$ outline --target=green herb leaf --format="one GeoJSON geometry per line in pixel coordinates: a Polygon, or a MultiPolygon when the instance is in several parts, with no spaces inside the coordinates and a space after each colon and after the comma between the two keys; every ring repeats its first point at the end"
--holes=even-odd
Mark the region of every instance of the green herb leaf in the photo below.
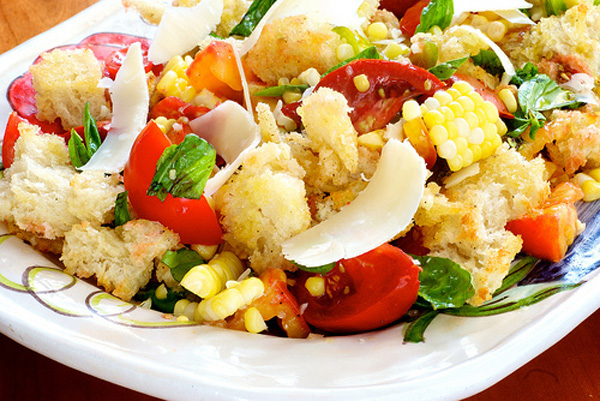
{"type": "Polygon", "coordinates": [[[84,118],[83,120],[85,143],[89,153],[90,157],[97,151],[101,144],[101,140],[95,119],[94,119],[89,110],[89,102],[86,103],[84,110],[84,118]]]}
{"type": "Polygon", "coordinates": [[[337,262],[333,262],[325,265],[320,266],[310,267],[304,266],[293,261],[292,262],[293,264],[301,270],[307,271],[308,272],[320,274],[324,274],[328,273],[335,267],[337,262]]]}
{"type": "Polygon", "coordinates": [[[504,73],[504,68],[499,58],[495,52],[490,50],[481,49],[478,54],[471,57],[474,64],[483,68],[487,72],[491,75],[500,76],[504,73]]]}
{"type": "Polygon", "coordinates": [[[207,263],[197,252],[186,248],[183,248],[176,251],[167,251],[163,257],[161,262],[170,268],[172,277],[177,281],[180,282],[188,271],[195,266],[207,263]]]}
{"type": "Polygon", "coordinates": [[[594,0],[593,5],[596,6],[600,5],[600,0],[594,0]]]}
{"type": "Polygon", "coordinates": [[[424,312],[416,319],[406,324],[403,329],[403,337],[405,342],[418,343],[424,341],[424,333],[427,328],[436,316],[437,317],[440,313],[440,311],[429,310],[424,312]]]}
{"type": "Polygon", "coordinates": [[[428,71],[436,76],[438,79],[443,80],[449,79],[457,70],[469,57],[464,57],[458,59],[447,61],[429,69],[428,71]]]}
{"type": "Polygon", "coordinates": [[[141,302],[151,298],[151,309],[159,311],[165,313],[173,313],[175,305],[178,301],[185,298],[185,292],[176,292],[168,288],[167,289],[167,296],[165,299],[161,299],[157,298],[155,292],[159,285],[158,283],[153,283],[143,289],[139,291],[134,297],[134,299],[141,302]]]}
{"type": "Polygon", "coordinates": [[[254,0],[241,20],[231,31],[229,35],[237,35],[245,37],[250,36],[253,31],[270,8],[277,0],[254,0]]]}
{"type": "Polygon", "coordinates": [[[427,256],[411,256],[415,259],[419,261],[422,270],[419,276],[420,283],[419,296],[430,303],[434,309],[447,308],[454,308],[462,306],[466,300],[472,297],[475,293],[470,273],[459,265],[451,260],[446,258],[427,256]]]}
{"type": "Polygon", "coordinates": [[[538,73],[537,67],[529,62],[527,62],[521,69],[517,70],[515,75],[511,79],[510,83],[519,86],[524,82],[530,80],[535,77],[538,73]]]}
{"type": "Polygon", "coordinates": [[[116,198],[114,211],[115,217],[115,227],[120,226],[126,223],[131,220],[131,218],[128,207],[128,191],[125,191],[118,194],[116,198]]]}
{"type": "Polygon", "coordinates": [[[355,56],[347,59],[336,65],[324,73],[322,76],[324,76],[335,70],[336,70],[353,61],[359,59],[381,59],[381,57],[375,46],[372,46],[365,49],[359,53],[355,56]]]}
{"type": "Polygon", "coordinates": [[[566,10],[568,8],[563,0],[545,0],[544,4],[547,16],[557,15],[558,16],[562,15],[566,10]]]}
{"type": "Polygon", "coordinates": [[[444,31],[450,24],[454,13],[454,7],[453,0],[431,0],[429,4],[423,9],[420,19],[420,24],[416,27],[415,33],[428,32],[432,27],[437,26],[444,31]]]}
{"type": "Polygon", "coordinates": [[[0,179],[3,179],[4,177],[4,172],[5,168],[2,161],[1,163],[0,161],[0,179]]]}
{"type": "Polygon", "coordinates": [[[175,197],[193,199],[199,199],[215,164],[216,150],[206,141],[193,134],[188,134],[180,144],[172,145],[165,149],[157,163],[155,174],[147,192],[151,196],[156,196],[163,202],[168,193],[175,197]]]}
{"type": "Polygon", "coordinates": [[[273,87],[266,88],[257,92],[253,94],[254,96],[273,97],[281,97],[285,92],[290,91],[298,91],[302,92],[310,87],[308,84],[294,85],[289,84],[285,85],[281,85],[273,87]]]}
{"type": "Polygon", "coordinates": [[[76,169],[84,165],[89,161],[90,157],[89,153],[83,142],[81,138],[75,130],[71,128],[71,136],[68,142],[68,150],[71,161],[73,165],[76,169]]]}
{"type": "Polygon", "coordinates": [[[536,257],[526,256],[518,260],[515,260],[511,265],[509,272],[504,278],[501,285],[494,293],[495,296],[503,292],[519,282],[529,274],[533,269],[538,260],[536,257]]]}

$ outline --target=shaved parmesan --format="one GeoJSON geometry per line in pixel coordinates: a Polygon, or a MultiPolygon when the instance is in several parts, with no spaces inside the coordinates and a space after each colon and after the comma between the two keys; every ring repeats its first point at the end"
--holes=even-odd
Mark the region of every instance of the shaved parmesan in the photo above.
{"type": "Polygon", "coordinates": [[[352,203],[327,220],[283,242],[282,251],[287,259],[308,267],[319,266],[360,255],[373,249],[389,241],[409,225],[418,207],[423,194],[427,173],[424,161],[409,143],[391,139],[385,145],[375,173],[365,189],[352,203]]]}
{"type": "Polygon", "coordinates": [[[118,173],[123,169],[129,157],[131,148],[136,138],[146,124],[149,105],[149,95],[140,43],[131,45],[110,89],[111,98],[113,106],[113,114],[110,131],[104,141],[86,165],[82,166],[80,170],[100,170],[106,173],[118,173]]]}
{"type": "Polygon", "coordinates": [[[304,15],[317,21],[326,22],[336,26],[345,26],[352,30],[362,32],[361,24],[366,20],[358,15],[358,10],[364,0],[330,0],[326,1],[320,0],[279,0],[273,4],[269,10],[261,20],[252,33],[246,40],[240,50],[241,55],[245,54],[256,44],[265,25],[275,20],[298,15],[304,15]]]}
{"type": "Polygon", "coordinates": [[[476,1],[470,0],[454,0],[454,18],[456,18],[465,12],[480,12],[491,11],[495,12],[500,11],[507,11],[531,8],[533,5],[523,0],[480,0],[476,1]]]}
{"type": "Polygon", "coordinates": [[[260,130],[250,113],[238,104],[232,101],[226,101],[204,115],[190,122],[191,127],[194,133],[214,146],[216,151],[228,164],[209,179],[204,190],[205,195],[210,196],[219,189],[240,166],[248,153],[260,143],[260,130]]]}
{"type": "Polygon", "coordinates": [[[478,36],[481,40],[487,44],[490,48],[498,57],[505,71],[505,73],[502,79],[502,83],[507,83],[511,80],[509,79],[516,74],[514,67],[507,55],[503,52],[501,48],[480,30],[467,25],[461,25],[459,26],[451,27],[450,30],[465,30],[478,36]]]}
{"type": "Polygon", "coordinates": [[[224,7],[223,0],[202,0],[199,4],[193,7],[171,7],[166,9],[163,15],[157,31],[148,52],[148,59],[155,64],[160,64],[165,63],[173,57],[177,55],[181,55],[195,47],[213,31],[220,22],[224,7]]]}
{"type": "Polygon", "coordinates": [[[238,42],[231,38],[228,41],[232,48],[232,50],[240,76],[241,80],[246,108],[251,115],[252,113],[252,106],[251,97],[244,69],[242,63],[241,58],[238,47],[238,42]]]}
{"type": "Polygon", "coordinates": [[[519,10],[496,10],[495,13],[501,17],[514,24],[529,25],[534,25],[535,23],[525,14],[519,10]]]}

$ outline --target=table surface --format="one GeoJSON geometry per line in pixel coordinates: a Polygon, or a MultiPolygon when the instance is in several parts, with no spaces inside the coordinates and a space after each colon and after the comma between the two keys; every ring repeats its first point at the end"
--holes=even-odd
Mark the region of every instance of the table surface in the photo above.
{"type": "MultiPolygon", "coordinates": [[[[600,398],[600,348],[598,341],[600,330],[600,311],[597,311],[570,334],[554,346],[497,384],[481,393],[468,399],[468,401],[500,401],[516,399],[539,400],[589,400],[600,398]]],[[[0,400],[48,401],[70,399],[83,400],[127,399],[131,401],[148,401],[156,399],[98,379],[59,364],[25,348],[0,334],[0,347],[3,356],[0,360],[0,400]]],[[[97,2],[97,0],[13,0],[0,2],[0,54],[61,22],[87,7],[97,2]]]]}

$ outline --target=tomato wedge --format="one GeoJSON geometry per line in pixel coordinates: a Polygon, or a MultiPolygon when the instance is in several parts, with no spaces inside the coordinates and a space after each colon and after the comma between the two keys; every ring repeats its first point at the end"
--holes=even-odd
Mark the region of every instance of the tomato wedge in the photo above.
{"type": "Polygon", "coordinates": [[[129,191],[128,196],[133,208],[140,218],[157,221],[179,234],[182,243],[189,244],[215,245],[221,243],[222,231],[215,214],[204,196],[199,199],[176,198],[168,194],[164,202],[154,196],[148,196],[146,192],[153,178],[157,161],[168,146],[173,144],[154,121],[150,121],[135,141],[123,173],[125,189],[129,191]]]}
{"type": "Polygon", "coordinates": [[[430,0],[419,0],[407,9],[404,13],[400,22],[400,28],[403,33],[409,36],[414,36],[416,29],[420,23],[420,20],[423,9],[429,4],[430,0]]]}
{"type": "Polygon", "coordinates": [[[312,296],[305,287],[306,280],[314,275],[302,272],[292,290],[296,295],[300,304],[307,303],[304,317],[308,323],[326,332],[339,333],[350,333],[366,331],[380,328],[395,321],[404,315],[416,300],[419,287],[419,274],[421,270],[408,255],[398,248],[386,243],[373,250],[357,257],[338,262],[333,270],[323,276],[325,280],[325,293],[318,297],[312,296]]]}
{"type": "Polygon", "coordinates": [[[399,19],[403,17],[408,9],[420,0],[381,0],[380,4],[380,8],[387,10],[391,12],[399,19]]]}

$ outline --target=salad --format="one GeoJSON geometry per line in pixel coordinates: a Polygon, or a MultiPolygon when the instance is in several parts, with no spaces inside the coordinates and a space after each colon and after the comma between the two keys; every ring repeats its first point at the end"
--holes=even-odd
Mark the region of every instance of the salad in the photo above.
{"type": "Polygon", "coordinates": [[[311,333],[344,334],[377,329],[404,319],[406,341],[422,341],[424,328],[440,313],[474,316],[510,311],[579,284],[566,283],[519,291],[509,289],[529,273],[539,259],[558,262],[584,228],[575,205],[600,198],[598,99],[595,86],[600,64],[589,48],[599,44],[594,29],[600,10],[593,2],[531,4],[524,1],[470,5],[463,1],[435,0],[402,4],[372,1],[329,2],[326,6],[312,1],[235,1],[206,0],[166,6],[154,1],[123,1],[150,22],[159,24],[154,39],[111,33],[95,34],[76,44],[47,51],[7,91],[13,110],[2,143],[3,174],[0,183],[0,217],[13,232],[39,249],[59,255],[67,273],[94,280],[117,297],[171,314],[177,319],[243,330],[307,338],[311,333]],[[491,299],[496,294],[510,294],[499,303],[491,299]]]}

